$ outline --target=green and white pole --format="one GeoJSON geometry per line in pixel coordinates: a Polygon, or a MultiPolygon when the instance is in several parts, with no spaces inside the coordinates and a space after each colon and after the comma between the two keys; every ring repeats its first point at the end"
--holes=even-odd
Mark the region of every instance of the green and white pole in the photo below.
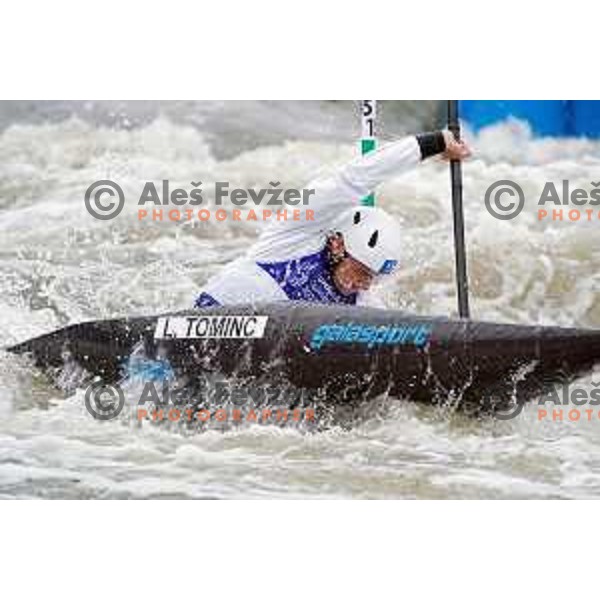
{"type": "MultiPolygon", "coordinates": [[[[376,147],[375,127],[376,111],[376,100],[360,100],[361,122],[361,154],[364,155],[373,151],[376,147]]],[[[368,206],[374,206],[375,202],[375,198],[374,193],[362,199],[362,204],[368,206]]]]}

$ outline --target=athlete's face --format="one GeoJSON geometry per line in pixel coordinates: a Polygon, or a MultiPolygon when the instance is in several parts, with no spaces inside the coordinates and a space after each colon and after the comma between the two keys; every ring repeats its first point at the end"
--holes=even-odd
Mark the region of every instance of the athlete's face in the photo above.
{"type": "Polygon", "coordinates": [[[371,270],[358,261],[347,255],[344,259],[333,268],[333,281],[340,292],[344,295],[349,295],[369,289],[374,279],[375,275],[371,270]]]}
{"type": "Polygon", "coordinates": [[[345,248],[343,237],[340,233],[329,238],[328,242],[329,252],[340,261],[333,267],[332,276],[334,283],[342,295],[349,295],[369,289],[376,275],[367,267],[347,254],[345,248]]]}

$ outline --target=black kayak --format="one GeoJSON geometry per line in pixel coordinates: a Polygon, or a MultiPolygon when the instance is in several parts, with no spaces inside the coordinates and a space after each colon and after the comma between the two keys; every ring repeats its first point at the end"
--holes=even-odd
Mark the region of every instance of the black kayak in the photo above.
{"type": "Polygon", "coordinates": [[[58,369],[68,360],[74,361],[87,371],[110,383],[122,379],[124,366],[135,348],[143,347],[146,357],[167,361],[174,372],[192,379],[211,373],[245,379],[266,378],[273,382],[285,382],[298,388],[317,391],[333,403],[367,400],[383,394],[427,403],[444,404],[450,402],[468,413],[492,413],[506,410],[509,403],[520,402],[544,393],[555,384],[568,382],[589,372],[600,360],[600,330],[503,324],[407,315],[400,312],[367,308],[297,304],[286,304],[216,307],[148,317],[102,320],[73,325],[13,346],[8,351],[32,356],[36,365],[44,369],[58,369]]]}

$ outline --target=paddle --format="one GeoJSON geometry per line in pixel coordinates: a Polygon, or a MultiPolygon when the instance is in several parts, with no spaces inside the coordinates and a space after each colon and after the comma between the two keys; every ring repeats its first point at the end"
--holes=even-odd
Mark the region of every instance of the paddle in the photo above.
{"type": "MultiPolygon", "coordinates": [[[[453,159],[450,163],[451,186],[453,210],[455,257],[458,303],[459,317],[468,319],[470,315],[469,306],[466,251],[465,244],[462,190],[462,173],[461,162],[453,159]]],[[[460,126],[457,100],[448,100],[448,129],[453,133],[456,140],[460,141],[460,126]]]]}

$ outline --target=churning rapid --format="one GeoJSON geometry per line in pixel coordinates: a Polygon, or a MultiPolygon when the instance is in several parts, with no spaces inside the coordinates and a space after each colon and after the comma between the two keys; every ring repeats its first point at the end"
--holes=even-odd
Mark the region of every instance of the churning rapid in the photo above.
{"type": "MultiPolygon", "coordinates": [[[[202,181],[204,190],[223,180],[238,188],[263,188],[278,180],[283,188],[303,188],[315,174],[352,158],[358,150],[359,120],[355,105],[347,102],[223,102],[18,103],[0,102],[0,329],[6,346],[71,323],[112,317],[147,315],[190,307],[196,294],[209,277],[253,243],[263,223],[243,220],[186,224],[138,220],[136,201],[144,182],[169,179],[174,187],[189,189],[191,181],[202,181]],[[93,181],[112,179],[123,188],[127,200],[123,212],[113,221],[94,220],[84,207],[84,193],[93,181]]],[[[597,406],[592,419],[541,419],[534,400],[517,419],[503,421],[468,418],[452,412],[381,397],[363,407],[360,420],[350,428],[334,425],[314,432],[292,425],[246,424],[226,427],[215,425],[193,435],[167,424],[139,423],[127,409],[114,421],[96,421],[86,411],[82,391],[65,398],[21,357],[0,352],[0,498],[101,498],[498,498],[597,497],[600,493],[600,422],[597,406]]],[[[600,179],[600,143],[586,140],[533,139],[523,123],[509,122],[468,137],[475,155],[463,168],[472,316],[478,320],[600,328],[600,219],[539,219],[537,200],[548,180],[590,190],[600,179]],[[493,219],[483,202],[487,188],[498,179],[518,182],[527,199],[523,212],[513,220],[493,219]]],[[[446,163],[431,161],[379,188],[376,201],[402,221],[404,256],[399,274],[380,291],[390,306],[418,315],[454,315],[456,306],[449,175],[446,163]]],[[[433,128],[439,120],[436,103],[383,102],[380,107],[380,128],[383,139],[433,128]]],[[[576,384],[588,393],[594,391],[600,372],[576,384]]]]}

